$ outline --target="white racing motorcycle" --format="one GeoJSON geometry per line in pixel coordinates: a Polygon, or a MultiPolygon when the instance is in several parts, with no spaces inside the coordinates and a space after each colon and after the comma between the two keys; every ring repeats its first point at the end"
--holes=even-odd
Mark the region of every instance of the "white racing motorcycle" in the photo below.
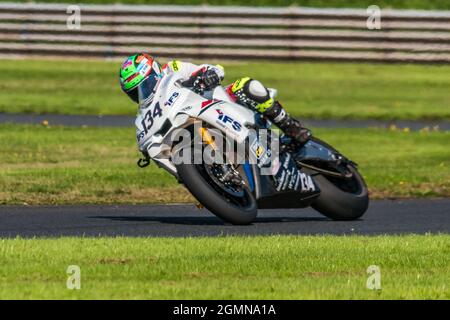
{"type": "MultiPolygon", "coordinates": [[[[357,170],[357,165],[326,143],[314,137],[299,149],[294,151],[290,146],[288,137],[283,136],[279,137],[270,127],[270,123],[255,111],[231,101],[224,89],[220,85],[211,91],[200,93],[193,88],[185,87],[177,74],[163,77],[156,92],[139,92],[141,103],[140,113],[136,121],[138,141],[146,139],[144,144],[150,158],[138,164],[143,167],[152,159],[160,167],[166,170],[179,180],[203,206],[222,219],[233,224],[249,224],[256,218],[258,209],[271,208],[302,208],[310,206],[331,219],[340,220],[352,220],[361,217],[367,209],[369,201],[367,187],[362,177],[357,170]],[[228,151],[231,140],[232,152],[228,151]]],[[[271,88],[270,93],[274,97],[277,92],[271,88]]]]}

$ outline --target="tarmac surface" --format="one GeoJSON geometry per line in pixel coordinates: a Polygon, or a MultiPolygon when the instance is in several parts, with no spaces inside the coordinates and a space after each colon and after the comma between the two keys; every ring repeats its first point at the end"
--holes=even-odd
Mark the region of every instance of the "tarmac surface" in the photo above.
{"type": "Polygon", "coordinates": [[[311,209],[298,209],[260,210],[257,220],[249,226],[234,226],[223,222],[205,209],[198,209],[193,205],[110,205],[54,206],[0,206],[0,237],[25,237],[96,236],[169,237],[242,235],[321,235],[325,234],[340,235],[360,235],[450,233],[450,199],[438,199],[434,200],[372,200],[368,212],[358,221],[332,221],[311,209]]]}
{"type": "MultiPolygon", "coordinates": [[[[79,126],[119,127],[134,127],[135,117],[129,116],[119,116],[113,115],[105,116],[83,115],[62,115],[52,114],[46,115],[18,114],[0,113],[0,123],[35,124],[42,124],[45,120],[50,125],[79,126]]],[[[402,120],[394,121],[372,120],[334,120],[336,119],[320,120],[306,119],[301,121],[308,127],[325,128],[368,128],[373,127],[386,128],[394,125],[399,128],[408,128],[415,131],[428,127],[430,129],[437,129],[446,131],[450,131],[450,122],[444,121],[420,121],[402,120]]]]}

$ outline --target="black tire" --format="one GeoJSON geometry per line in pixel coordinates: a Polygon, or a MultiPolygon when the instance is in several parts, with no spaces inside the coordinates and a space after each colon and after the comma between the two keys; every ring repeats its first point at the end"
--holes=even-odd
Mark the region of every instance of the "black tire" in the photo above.
{"type": "Polygon", "coordinates": [[[367,210],[369,202],[368,190],[364,180],[355,167],[349,165],[349,169],[353,174],[353,179],[347,183],[353,184],[356,190],[350,191],[345,191],[341,188],[338,187],[339,183],[338,178],[331,178],[318,174],[313,177],[322,192],[314,201],[312,207],[324,215],[334,220],[354,220],[360,218],[367,210]]]}
{"type": "Polygon", "coordinates": [[[179,177],[186,187],[199,202],[218,217],[226,221],[236,225],[247,225],[253,222],[257,215],[257,204],[256,200],[250,191],[244,186],[244,196],[247,203],[241,207],[227,200],[225,196],[221,194],[214,188],[210,184],[211,182],[204,178],[195,164],[181,164],[176,166],[179,177]]]}

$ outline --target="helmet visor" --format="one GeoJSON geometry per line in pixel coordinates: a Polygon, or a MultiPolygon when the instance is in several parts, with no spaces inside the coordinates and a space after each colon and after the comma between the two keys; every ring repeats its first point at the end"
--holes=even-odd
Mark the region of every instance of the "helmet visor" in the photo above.
{"type": "Polygon", "coordinates": [[[152,71],[148,77],[138,85],[138,94],[139,102],[141,105],[151,101],[153,97],[154,91],[160,79],[157,73],[152,71]]]}

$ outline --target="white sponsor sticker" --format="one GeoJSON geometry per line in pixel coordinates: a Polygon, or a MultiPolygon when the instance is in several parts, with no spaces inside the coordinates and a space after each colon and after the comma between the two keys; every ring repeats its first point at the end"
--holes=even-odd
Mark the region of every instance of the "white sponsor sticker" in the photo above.
{"type": "Polygon", "coordinates": [[[150,68],[150,66],[148,65],[144,65],[139,72],[142,76],[145,76],[148,72],[150,68]]]}
{"type": "Polygon", "coordinates": [[[149,70],[150,69],[150,65],[148,63],[148,59],[146,58],[144,58],[140,63],[137,68],[137,71],[141,74],[139,75],[145,76],[149,70]]]}

